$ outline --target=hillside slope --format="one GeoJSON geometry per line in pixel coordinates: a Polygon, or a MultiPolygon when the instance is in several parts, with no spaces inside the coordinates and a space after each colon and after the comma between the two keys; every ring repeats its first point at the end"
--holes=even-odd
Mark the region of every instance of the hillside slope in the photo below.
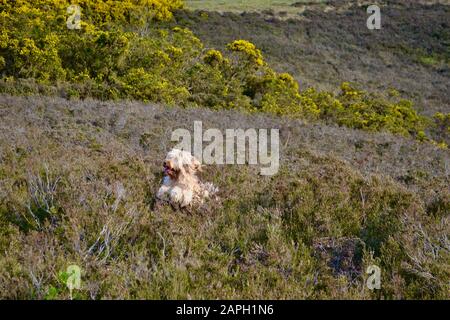
{"type": "Polygon", "coordinates": [[[117,298],[310,298],[449,298],[449,159],[448,151],[385,133],[372,133],[263,115],[244,115],[236,111],[213,111],[202,109],[181,109],[137,102],[104,102],[90,99],[73,101],[41,96],[19,97],[0,95],[0,298],[67,298],[69,294],[64,284],[68,264],[78,264],[82,270],[83,289],[75,292],[73,297],[82,299],[117,298]],[[282,144],[280,172],[272,177],[258,176],[258,168],[249,166],[208,166],[201,179],[214,182],[220,189],[220,198],[190,212],[173,211],[170,207],[154,208],[154,196],[162,175],[161,161],[171,145],[169,139],[173,129],[183,127],[192,130],[193,120],[202,120],[204,128],[280,128],[282,144]],[[365,269],[373,263],[383,269],[381,292],[370,292],[365,285],[365,269]]]}
{"type": "Polygon", "coordinates": [[[315,6],[311,0],[306,6],[300,0],[297,7],[302,7],[302,13],[290,14],[288,20],[275,10],[266,10],[257,12],[210,12],[206,15],[199,12],[180,11],[176,16],[177,23],[189,27],[208,46],[218,48],[237,38],[249,40],[261,49],[266,58],[277,71],[291,73],[300,83],[301,89],[309,86],[334,91],[342,81],[354,81],[371,90],[378,91],[395,88],[416,102],[416,106],[422,113],[430,115],[437,111],[448,112],[450,105],[448,90],[450,86],[450,27],[449,23],[450,5],[444,1],[400,1],[376,1],[380,4],[382,16],[382,29],[373,31],[367,29],[366,22],[368,15],[365,10],[367,3],[363,1],[329,1],[315,6]],[[365,6],[359,6],[358,2],[365,3],[365,6]]]}

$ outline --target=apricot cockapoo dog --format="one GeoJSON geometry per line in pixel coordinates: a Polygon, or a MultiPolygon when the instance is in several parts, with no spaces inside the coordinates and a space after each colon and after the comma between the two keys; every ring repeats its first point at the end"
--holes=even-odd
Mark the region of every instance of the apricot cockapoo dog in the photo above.
{"type": "Polygon", "coordinates": [[[201,170],[201,163],[193,156],[188,152],[177,149],[173,149],[168,153],[164,162],[164,176],[162,185],[157,193],[157,197],[159,200],[166,201],[174,205],[178,205],[182,208],[195,204],[202,204],[204,199],[212,196],[217,193],[218,189],[211,183],[202,183],[195,174],[201,170]]]}

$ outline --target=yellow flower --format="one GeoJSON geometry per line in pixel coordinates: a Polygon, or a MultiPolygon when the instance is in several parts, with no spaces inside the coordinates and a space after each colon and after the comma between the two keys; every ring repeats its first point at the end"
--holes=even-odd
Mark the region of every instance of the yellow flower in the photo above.
{"type": "Polygon", "coordinates": [[[211,65],[220,63],[223,61],[223,57],[221,52],[217,50],[208,50],[204,57],[205,64],[206,63],[211,65]]]}
{"type": "Polygon", "coordinates": [[[237,40],[227,45],[227,48],[232,51],[237,52],[241,52],[247,55],[252,62],[261,67],[264,63],[262,54],[260,50],[256,48],[256,46],[250,42],[245,40],[237,40]]]}

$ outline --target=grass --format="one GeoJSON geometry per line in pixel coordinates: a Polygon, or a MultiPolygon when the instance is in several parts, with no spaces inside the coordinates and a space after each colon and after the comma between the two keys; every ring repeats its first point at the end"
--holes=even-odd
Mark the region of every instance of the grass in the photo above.
{"type": "Polygon", "coordinates": [[[248,11],[259,11],[267,9],[273,9],[279,11],[294,11],[292,4],[302,1],[288,0],[246,0],[248,1],[240,0],[233,0],[229,1],[219,0],[187,0],[185,6],[189,9],[198,10],[221,11],[233,11],[237,12],[248,11]]]}
{"type": "Polygon", "coordinates": [[[210,111],[203,109],[181,109],[130,101],[108,102],[89,99],[79,100],[34,96],[20,97],[0,95],[0,254],[0,298],[5,299],[68,299],[70,293],[64,283],[66,267],[75,263],[82,269],[82,286],[72,294],[75,299],[217,299],[341,299],[345,298],[370,299],[448,298],[449,260],[448,226],[449,198],[448,152],[426,144],[383,133],[370,133],[331,126],[312,124],[264,115],[244,115],[235,111],[210,111]],[[191,129],[194,120],[202,120],[204,128],[281,128],[281,170],[273,177],[257,176],[258,168],[250,166],[208,166],[202,176],[202,180],[214,182],[220,189],[220,201],[211,201],[190,213],[173,211],[170,207],[154,208],[154,196],[161,181],[161,160],[171,145],[169,140],[172,129],[181,127],[191,129]],[[380,265],[383,273],[381,292],[372,292],[365,287],[365,269],[372,264],[380,265]]]}
{"type": "Polygon", "coordinates": [[[323,0],[314,0],[310,1],[306,0],[247,0],[249,1],[241,0],[233,0],[229,1],[219,0],[189,0],[185,2],[185,8],[191,10],[195,10],[215,12],[231,12],[235,13],[250,12],[258,12],[278,17],[278,19],[283,19],[283,20],[291,18],[295,19],[299,17],[299,14],[304,13],[305,7],[313,4],[323,6],[326,2],[323,0]]]}

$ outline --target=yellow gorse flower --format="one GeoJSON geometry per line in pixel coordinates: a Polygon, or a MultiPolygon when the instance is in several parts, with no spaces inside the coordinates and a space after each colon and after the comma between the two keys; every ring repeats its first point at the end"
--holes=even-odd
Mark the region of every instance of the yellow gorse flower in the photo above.
{"type": "Polygon", "coordinates": [[[256,48],[256,46],[250,42],[245,40],[237,40],[227,45],[228,49],[234,52],[240,52],[246,55],[249,59],[251,61],[257,65],[261,67],[264,63],[262,54],[260,50],[256,48]]]}

